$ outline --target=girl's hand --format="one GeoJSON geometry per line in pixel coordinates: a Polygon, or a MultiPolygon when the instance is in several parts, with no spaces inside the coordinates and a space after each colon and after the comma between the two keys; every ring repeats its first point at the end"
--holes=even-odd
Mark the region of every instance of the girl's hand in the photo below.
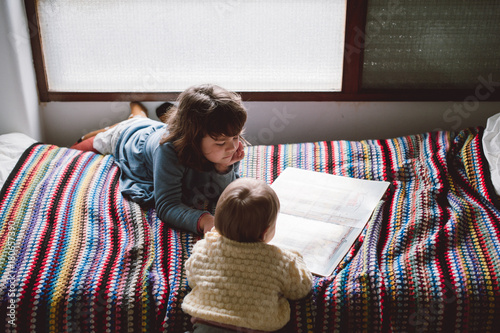
{"type": "Polygon", "coordinates": [[[232,156],[231,160],[226,164],[215,163],[215,167],[218,173],[226,173],[231,165],[243,159],[245,154],[244,152],[243,145],[241,141],[239,141],[237,150],[235,152],[232,156]]]}
{"type": "Polygon", "coordinates": [[[245,154],[244,153],[243,145],[241,141],[238,142],[238,147],[234,154],[233,155],[231,160],[229,163],[229,165],[231,165],[243,159],[245,154]]]}
{"type": "Polygon", "coordinates": [[[204,234],[210,231],[211,231],[214,226],[214,216],[208,213],[204,215],[203,214],[200,220],[200,228],[203,233],[204,234]]]}

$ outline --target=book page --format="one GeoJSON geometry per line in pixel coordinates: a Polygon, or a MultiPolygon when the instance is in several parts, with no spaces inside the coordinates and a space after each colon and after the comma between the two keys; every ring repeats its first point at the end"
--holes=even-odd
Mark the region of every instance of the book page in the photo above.
{"type": "Polygon", "coordinates": [[[358,236],[360,230],[353,228],[335,224],[327,224],[317,221],[280,213],[278,217],[276,228],[276,234],[271,243],[283,248],[296,251],[302,255],[307,266],[314,274],[325,276],[330,274],[342,259],[358,236]]]}
{"type": "Polygon", "coordinates": [[[329,275],[343,258],[363,229],[380,201],[388,186],[388,182],[364,180],[293,168],[289,167],[282,172],[272,185],[280,200],[280,212],[277,223],[275,237],[271,243],[285,248],[296,250],[302,254],[309,269],[317,275],[329,275]]]}
{"type": "Polygon", "coordinates": [[[353,227],[363,228],[376,206],[387,189],[388,183],[384,182],[358,179],[287,167],[272,185],[280,200],[282,213],[330,223],[342,224],[353,227]]]}

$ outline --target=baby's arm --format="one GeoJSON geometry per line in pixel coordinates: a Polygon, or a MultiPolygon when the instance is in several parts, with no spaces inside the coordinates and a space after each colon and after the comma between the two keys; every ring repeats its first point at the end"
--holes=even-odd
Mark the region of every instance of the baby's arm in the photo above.
{"type": "Polygon", "coordinates": [[[302,257],[299,253],[295,252],[288,252],[290,253],[287,272],[285,272],[285,280],[283,294],[285,298],[292,300],[296,300],[305,297],[310,291],[312,287],[312,283],[313,279],[311,273],[304,262],[302,257]]]}
{"type": "Polygon", "coordinates": [[[191,255],[185,263],[185,268],[186,276],[188,283],[189,286],[192,290],[195,286],[196,284],[196,276],[193,271],[194,270],[193,265],[194,257],[192,256],[191,255]]]}
{"type": "Polygon", "coordinates": [[[203,272],[204,261],[206,263],[206,239],[202,239],[195,243],[192,249],[191,254],[188,259],[185,263],[184,266],[189,287],[194,288],[200,280],[200,265],[203,272]]]}

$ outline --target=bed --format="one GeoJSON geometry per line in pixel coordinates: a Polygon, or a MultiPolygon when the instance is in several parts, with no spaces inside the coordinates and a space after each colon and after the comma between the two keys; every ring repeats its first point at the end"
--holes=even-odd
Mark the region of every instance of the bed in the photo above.
{"type": "MultiPolygon", "coordinates": [[[[423,331],[491,331],[500,325],[500,215],[498,200],[500,156],[499,116],[489,120],[487,127],[469,128],[458,132],[442,131],[382,140],[348,141],[327,141],[245,147],[246,155],[241,164],[241,176],[258,178],[270,183],[288,166],[359,178],[390,181],[390,187],[364,230],[332,275],[327,277],[315,277],[313,289],[308,297],[291,303],[291,321],[279,332],[325,332],[342,331],[404,332],[423,331]]],[[[0,164],[8,169],[0,172],[3,184],[0,199],[0,327],[6,331],[29,332],[183,332],[191,328],[189,317],[181,311],[182,300],[189,290],[183,266],[199,236],[170,228],[158,219],[153,208],[144,208],[125,199],[118,190],[118,170],[111,156],[104,156],[36,142],[19,134],[0,135],[0,164]]]]}

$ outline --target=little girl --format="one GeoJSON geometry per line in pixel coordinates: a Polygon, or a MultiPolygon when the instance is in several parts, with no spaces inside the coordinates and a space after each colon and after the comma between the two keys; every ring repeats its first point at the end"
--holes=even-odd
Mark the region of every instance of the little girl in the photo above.
{"type": "Polygon", "coordinates": [[[177,108],[171,111],[165,123],[147,118],[147,110],[139,103],[131,102],[131,115],[128,119],[109,128],[91,133],[83,137],[83,141],[72,147],[78,149],[94,150],[104,154],[112,154],[121,170],[120,183],[121,192],[132,200],[142,205],[154,204],[158,215],[161,219],[172,226],[196,233],[204,233],[210,231],[214,224],[213,214],[219,196],[229,183],[239,177],[239,163],[244,157],[243,145],[240,138],[247,116],[246,110],[242,103],[240,96],[215,85],[192,86],[179,95],[177,108]]]}

